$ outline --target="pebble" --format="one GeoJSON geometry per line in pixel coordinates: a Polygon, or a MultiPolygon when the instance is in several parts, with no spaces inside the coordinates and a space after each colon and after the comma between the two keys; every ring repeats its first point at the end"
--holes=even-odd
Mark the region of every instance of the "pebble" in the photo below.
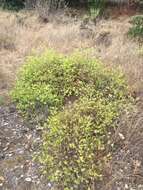
{"type": "Polygon", "coordinates": [[[10,153],[6,155],[9,157],[13,157],[11,156],[14,154],[10,153]]]}
{"type": "Polygon", "coordinates": [[[138,185],[139,190],[143,190],[143,185],[141,184],[138,185]]]}
{"type": "Polygon", "coordinates": [[[2,187],[5,180],[3,176],[0,176],[0,187],[2,187]]]}
{"type": "Polygon", "coordinates": [[[128,189],[129,188],[128,184],[125,184],[125,189],[128,189]]]}
{"type": "Polygon", "coordinates": [[[119,136],[121,140],[125,140],[125,138],[123,134],[121,133],[119,133],[119,136]]]}
{"type": "Polygon", "coordinates": [[[26,180],[24,181],[28,182],[32,182],[32,179],[29,177],[28,177],[24,179],[26,180]]]}
{"type": "Polygon", "coordinates": [[[10,123],[5,122],[3,125],[4,126],[6,126],[10,123]]]}
{"type": "Polygon", "coordinates": [[[4,177],[2,176],[0,176],[0,182],[3,182],[4,181],[4,177]]]}
{"type": "Polygon", "coordinates": [[[48,183],[48,187],[52,187],[52,184],[50,183],[48,183]]]}
{"type": "Polygon", "coordinates": [[[23,155],[24,154],[24,150],[20,150],[16,151],[19,152],[17,153],[23,155]]]}

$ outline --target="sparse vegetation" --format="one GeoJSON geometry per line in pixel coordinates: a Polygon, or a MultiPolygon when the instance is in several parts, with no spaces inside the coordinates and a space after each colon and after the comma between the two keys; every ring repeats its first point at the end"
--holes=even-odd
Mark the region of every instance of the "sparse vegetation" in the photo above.
{"type": "Polygon", "coordinates": [[[2,35],[0,33],[0,49],[4,49],[13,51],[14,49],[15,51],[15,43],[14,38],[11,37],[13,36],[7,36],[6,34],[2,35]]]}

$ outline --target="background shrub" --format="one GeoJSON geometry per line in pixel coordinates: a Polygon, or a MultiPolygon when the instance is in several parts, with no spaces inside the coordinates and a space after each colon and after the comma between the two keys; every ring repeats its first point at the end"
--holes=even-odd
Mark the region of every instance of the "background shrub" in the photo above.
{"type": "Polygon", "coordinates": [[[14,10],[18,10],[22,8],[24,8],[24,6],[25,0],[0,0],[0,6],[2,6],[4,8],[14,10]]]}
{"type": "Polygon", "coordinates": [[[132,37],[134,37],[143,38],[143,15],[138,15],[133,17],[132,16],[131,24],[132,22],[132,26],[129,31],[129,35],[132,37]]]}
{"type": "Polygon", "coordinates": [[[91,17],[94,18],[95,18],[101,14],[103,13],[105,6],[105,0],[88,0],[88,5],[91,17]]]}

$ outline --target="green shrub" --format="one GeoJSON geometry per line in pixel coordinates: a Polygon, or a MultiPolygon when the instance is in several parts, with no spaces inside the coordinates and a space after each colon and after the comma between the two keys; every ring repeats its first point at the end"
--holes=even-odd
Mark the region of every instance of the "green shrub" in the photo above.
{"type": "Polygon", "coordinates": [[[105,6],[105,0],[88,0],[88,4],[91,17],[94,18],[95,18],[103,13],[105,6]]]}
{"type": "Polygon", "coordinates": [[[31,116],[33,117],[38,115],[37,111],[38,112],[45,114],[48,112],[46,111],[55,107],[60,107],[61,104],[62,106],[62,101],[63,97],[61,97],[60,92],[62,89],[62,80],[63,71],[61,70],[61,66],[63,57],[59,55],[52,51],[48,51],[43,54],[44,55],[38,56],[32,56],[27,58],[26,63],[21,69],[19,73],[18,79],[15,87],[11,94],[14,101],[17,102],[17,107],[21,110],[23,114],[25,114],[30,117],[31,116]]]}
{"type": "Polygon", "coordinates": [[[24,8],[24,5],[25,1],[23,0],[0,0],[1,2],[0,1],[0,6],[1,6],[5,9],[14,10],[18,11],[17,10],[24,8]]]}
{"type": "Polygon", "coordinates": [[[127,104],[127,87],[123,75],[118,72],[106,68],[98,61],[91,57],[86,53],[77,52],[69,56],[62,56],[53,51],[49,50],[39,56],[35,56],[29,57],[20,72],[15,88],[12,93],[12,97],[17,103],[20,110],[29,115],[39,117],[39,113],[45,115],[44,120],[47,116],[47,109],[49,114],[48,120],[45,124],[44,136],[42,150],[39,157],[39,161],[44,165],[44,172],[47,176],[49,180],[55,184],[60,188],[66,190],[92,189],[91,186],[93,186],[96,180],[102,177],[102,173],[103,165],[111,155],[107,148],[110,141],[110,135],[115,126],[115,121],[118,117],[121,111],[127,104]]]}
{"type": "Polygon", "coordinates": [[[37,115],[37,111],[40,110],[41,113],[45,114],[45,110],[50,112],[56,108],[60,109],[63,105],[67,104],[71,101],[79,99],[81,97],[96,97],[100,96],[102,97],[106,97],[108,101],[116,99],[123,95],[124,87],[125,87],[124,82],[121,75],[120,77],[118,73],[111,72],[96,60],[84,56],[79,52],[72,55],[68,57],[64,56],[58,54],[53,51],[47,51],[40,56],[34,56],[27,59],[26,63],[21,70],[15,87],[12,93],[12,96],[15,102],[17,102],[18,107],[22,112],[32,116],[37,115]]]}
{"type": "Polygon", "coordinates": [[[82,190],[92,189],[92,188],[96,180],[102,179],[102,173],[103,167],[105,163],[111,156],[109,151],[110,135],[109,131],[113,131],[114,123],[113,121],[117,118],[121,104],[120,100],[113,101],[108,103],[106,99],[102,98],[97,99],[97,98],[90,99],[86,98],[82,98],[79,102],[74,103],[73,107],[66,108],[62,111],[50,117],[45,127],[47,128],[47,132],[44,135],[44,139],[42,152],[40,156],[40,162],[45,165],[44,172],[48,178],[50,182],[57,184],[65,190],[75,190],[84,189],[82,190]]]}
{"type": "Polygon", "coordinates": [[[129,31],[129,35],[132,37],[134,37],[143,38],[143,15],[137,15],[131,18],[133,19],[131,20],[132,26],[129,31]]]}

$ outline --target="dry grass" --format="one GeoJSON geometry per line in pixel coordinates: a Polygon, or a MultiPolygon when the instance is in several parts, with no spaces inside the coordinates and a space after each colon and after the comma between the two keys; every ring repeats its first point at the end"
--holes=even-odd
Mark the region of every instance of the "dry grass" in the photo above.
{"type": "Polygon", "coordinates": [[[108,165],[107,170],[105,174],[104,183],[102,183],[102,186],[103,190],[113,190],[115,186],[117,188],[119,187],[123,189],[131,189],[142,190],[143,188],[143,148],[142,150],[143,142],[143,116],[142,111],[143,107],[141,107],[140,106],[141,110],[139,109],[135,111],[131,114],[127,116],[126,113],[120,122],[119,127],[118,127],[114,136],[113,140],[112,140],[116,147],[116,151],[115,151],[111,161],[108,165]]]}
{"type": "Polygon", "coordinates": [[[16,13],[0,11],[0,60],[0,64],[1,72],[3,72],[4,80],[8,84],[5,90],[1,88],[1,94],[3,90],[5,93],[11,86],[16,77],[17,70],[24,61],[25,57],[30,54],[33,50],[42,51],[44,47],[53,48],[65,53],[70,52],[75,48],[82,47],[82,44],[86,44],[86,42],[82,42],[82,40],[80,37],[78,24],[74,24],[74,22],[69,19],[63,21],[68,24],[59,24],[59,20],[61,17],[56,19],[56,23],[51,23],[45,24],[40,22],[37,15],[31,11],[27,12],[21,11],[20,13],[16,13]]]}
{"type": "Polygon", "coordinates": [[[132,91],[140,92],[143,84],[143,64],[142,57],[138,54],[139,46],[136,42],[131,41],[126,35],[127,32],[130,26],[128,16],[124,16],[116,18],[117,19],[102,20],[98,23],[96,25],[90,22],[86,25],[83,25],[81,20],[68,17],[64,15],[56,15],[52,21],[46,24],[41,22],[38,17],[34,12],[30,11],[23,11],[16,13],[0,11],[0,57],[1,61],[0,63],[0,67],[6,75],[8,86],[9,88],[16,77],[16,71],[24,61],[25,57],[30,54],[32,50],[41,51],[44,47],[52,48],[56,49],[56,50],[66,54],[72,52],[76,48],[95,48],[95,52],[96,56],[100,58],[104,62],[113,67],[120,67],[125,73],[128,79],[132,91]]]}
{"type": "Polygon", "coordinates": [[[128,17],[122,17],[114,20],[102,21],[96,29],[96,35],[95,39],[99,39],[97,37],[103,33],[108,33],[107,40],[109,40],[110,44],[107,48],[106,44],[104,42],[100,44],[99,43],[95,43],[96,48],[98,48],[98,55],[105,63],[109,64],[113,67],[120,67],[126,75],[129,83],[132,90],[138,91],[142,90],[143,80],[143,59],[139,54],[138,52],[140,48],[139,44],[133,41],[127,37],[127,33],[130,26],[129,19],[128,17]]]}

